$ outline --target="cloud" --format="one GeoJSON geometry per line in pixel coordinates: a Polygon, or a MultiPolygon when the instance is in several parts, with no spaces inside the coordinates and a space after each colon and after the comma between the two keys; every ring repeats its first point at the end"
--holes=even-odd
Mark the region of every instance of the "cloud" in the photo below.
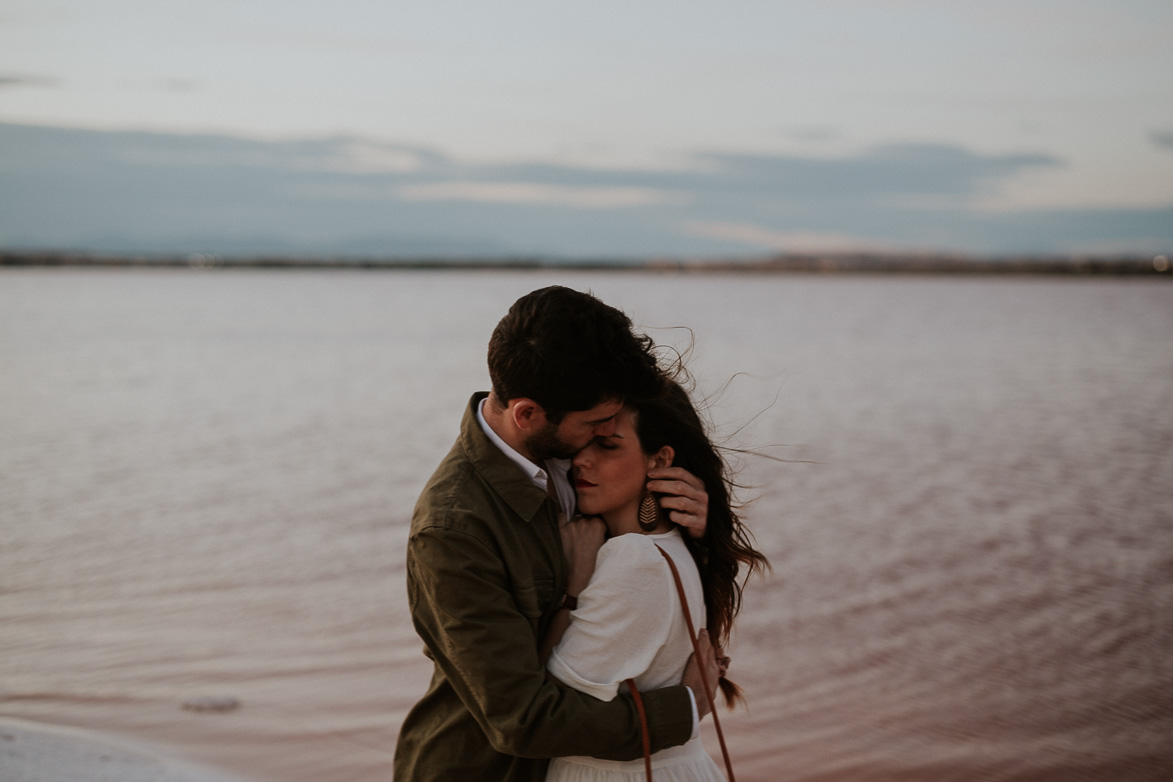
{"type": "Polygon", "coordinates": [[[183,252],[398,255],[703,256],[773,252],[938,249],[979,253],[1062,252],[1097,246],[1173,247],[1173,209],[995,210],[983,208],[1001,187],[1023,171],[1064,165],[1060,159],[1037,153],[990,155],[950,145],[911,143],[879,147],[836,158],[740,154],[711,149],[664,168],[603,168],[522,161],[489,164],[461,161],[429,147],[350,137],[268,140],[217,135],[98,131],[0,123],[0,247],[99,249],[112,252],[183,252]]]}
{"type": "Polygon", "coordinates": [[[980,193],[991,184],[1031,167],[1050,167],[1062,165],[1057,158],[1039,154],[1003,155],[980,155],[955,146],[907,143],[879,146],[851,156],[833,159],[785,156],[711,154],[706,157],[715,164],[720,176],[711,178],[713,185],[748,192],[816,198],[826,197],[860,199],[912,195],[942,197],[965,197],[980,193]]]}
{"type": "Polygon", "coordinates": [[[428,184],[406,185],[398,190],[400,197],[407,201],[467,201],[500,204],[522,204],[560,206],[590,209],[607,209],[679,202],[684,199],[678,194],[642,187],[581,187],[528,182],[492,182],[455,181],[428,184]]]}
{"type": "Polygon", "coordinates": [[[0,89],[4,88],[21,87],[32,87],[51,88],[55,87],[60,83],[57,79],[51,77],[40,75],[33,75],[6,73],[0,73],[0,89]]]}
{"type": "Polygon", "coordinates": [[[690,235],[734,242],[769,251],[794,253],[816,253],[883,252],[906,251],[910,249],[884,242],[870,241],[841,234],[794,231],[777,231],[755,225],[731,223],[686,222],[681,227],[690,235]]]}
{"type": "Polygon", "coordinates": [[[1173,130],[1168,131],[1155,131],[1150,134],[1150,138],[1155,145],[1166,148],[1173,149],[1173,130]]]}
{"type": "Polygon", "coordinates": [[[55,164],[38,154],[51,150],[68,158],[158,170],[209,169],[230,169],[242,175],[246,172],[311,172],[361,175],[374,173],[407,172],[427,166],[443,166],[443,158],[433,151],[423,148],[348,137],[315,139],[261,140],[229,136],[123,131],[102,131],[0,124],[0,137],[15,148],[27,148],[34,154],[28,163],[42,170],[55,164]]]}
{"type": "Polygon", "coordinates": [[[835,129],[829,126],[803,126],[783,128],[780,132],[780,136],[789,140],[804,142],[825,142],[839,139],[841,134],[835,129]]]}
{"type": "Polygon", "coordinates": [[[334,170],[355,173],[375,173],[408,172],[418,170],[441,159],[436,153],[416,147],[388,144],[358,139],[345,139],[338,142],[334,151],[330,153],[327,159],[334,170]]]}

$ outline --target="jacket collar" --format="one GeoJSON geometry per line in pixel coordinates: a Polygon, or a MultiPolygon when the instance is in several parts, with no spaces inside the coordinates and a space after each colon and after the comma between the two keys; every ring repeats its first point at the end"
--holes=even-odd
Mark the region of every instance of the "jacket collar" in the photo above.
{"type": "Polygon", "coordinates": [[[473,467],[518,516],[530,522],[548,498],[547,494],[533,484],[531,477],[527,474],[492,442],[481,428],[477,418],[477,410],[481,400],[487,396],[487,392],[479,392],[473,395],[465,411],[461,426],[460,443],[473,467]]]}

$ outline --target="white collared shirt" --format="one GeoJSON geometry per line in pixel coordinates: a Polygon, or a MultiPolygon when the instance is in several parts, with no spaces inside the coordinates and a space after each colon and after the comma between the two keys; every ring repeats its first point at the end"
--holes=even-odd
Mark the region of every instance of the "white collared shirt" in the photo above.
{"type": "Polygon", "coordinates": [[[565,521],[573,518],[576,506],[575,492],[569,481],[570,459],[545,459],[545,468],[540,467],[522,455],[504,441],[488,424],[483,415],[483,406],[487,403],[487,398],[481,400],[477,410],[477,420],[483,431],[493,444],[524,471],[536,487],[548,492],[548,480],[551,475],[554,480],[554,487],[565,521]]]}

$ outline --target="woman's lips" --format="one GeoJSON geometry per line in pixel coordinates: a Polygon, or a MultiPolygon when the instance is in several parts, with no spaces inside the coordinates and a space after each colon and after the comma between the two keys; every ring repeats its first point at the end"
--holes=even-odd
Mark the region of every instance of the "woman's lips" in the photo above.
{"type": "Polygon", "coordinates": [[[575,485],[576,489],[591,488],[597,485],[590,482],[580,478],[575,481],[575,485]]]}

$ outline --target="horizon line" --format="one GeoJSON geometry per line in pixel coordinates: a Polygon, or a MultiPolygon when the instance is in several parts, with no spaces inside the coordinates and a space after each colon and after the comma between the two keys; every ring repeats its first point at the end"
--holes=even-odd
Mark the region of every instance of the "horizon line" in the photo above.
{"type": "Polygon", "coordinates": [[[661,273],[697,272],[820,273],[930,273],[1159,275],[1170,271],[1169,256],[1162,254],[1113,253],[1069,255],[1035,254],[979,255],[937,252],[881,252],[781,253],[749,257],[580,257],[528,255],[474,256],[446,255],[441,256],[391,255],[362,257],[317,255],[300,256],[275,254],[235,255],[212,253],[107,253],[59,250],[0,250],[0,267],[132,267],[210,269],[251,268],[278,269],[459,270],[546,270],[629,271],[661,273]]]}

